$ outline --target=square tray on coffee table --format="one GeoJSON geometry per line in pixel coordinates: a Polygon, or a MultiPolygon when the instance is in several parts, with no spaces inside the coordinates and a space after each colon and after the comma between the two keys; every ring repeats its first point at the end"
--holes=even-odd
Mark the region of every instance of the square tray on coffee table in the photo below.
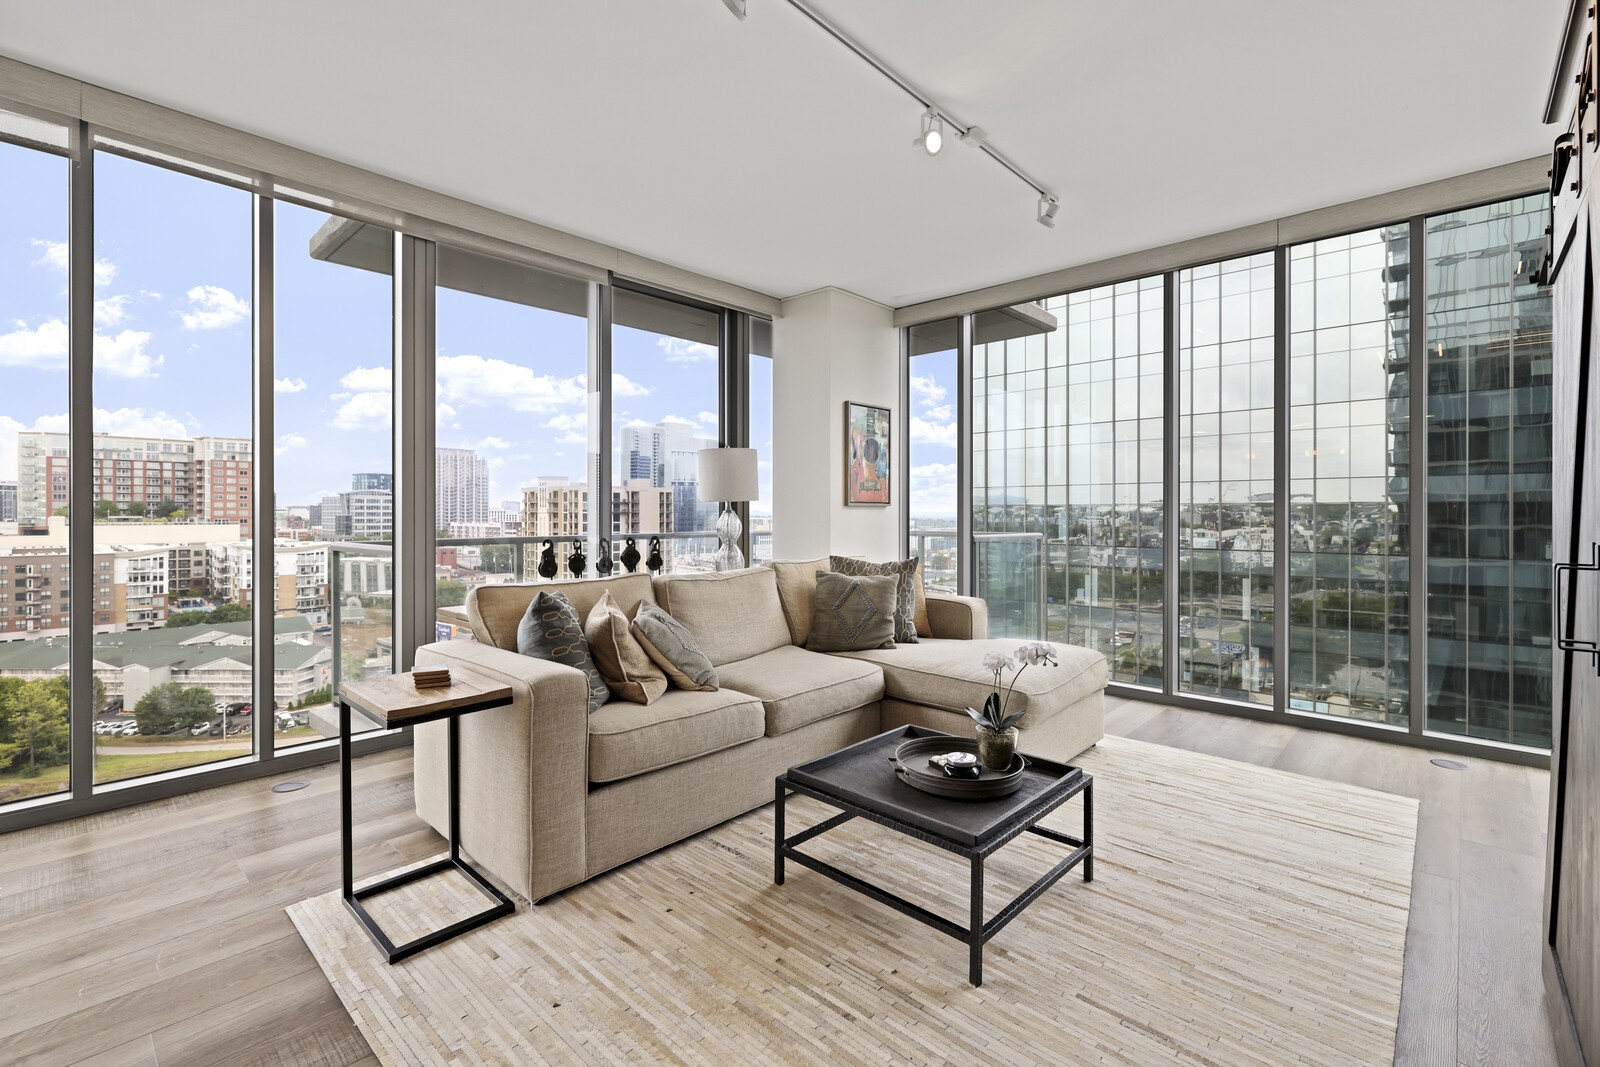
{"type": "Polygon", "coordinates": [[[942,736],[939,732],[912,725],[892,730],[820,758],[793,767],[775,779],[775,884],[785,884],[785,861],[790,859],[969,945],[969,982],[981,986],[983,945],[1072,868],[1082,864],[1084,882],[1093,881],[1093,778],[1079,768],[1028,755],[1021,788],[1008,796],[986,800],[961,800],[927,794],[901,782],[894,772],[894,751],[908,739],[942,736]],[[859,816],[968,859],[971,866],[969,922],[965,927],[798,850],[800,845],[859,816]],[[1071,847],[1071,853],[986,922],[983,917],[984,861],[994,852],[1025,831],[1071,847]],[[790,792],[808,796],[840,809],[840,813],[792,836],[785,837],[785,802],[790,792]],[[1079,839],[1036,824],[1079,792],[1083,794],[1083,835],[1079,839]]]}

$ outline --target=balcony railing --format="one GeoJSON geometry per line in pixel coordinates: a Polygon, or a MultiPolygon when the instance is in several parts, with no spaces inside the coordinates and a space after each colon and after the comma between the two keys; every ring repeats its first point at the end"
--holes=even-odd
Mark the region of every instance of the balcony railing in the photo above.
{"type": "MultiPolygon", "coordinates": [[[[989,636],[1040,640],[1046,636],[1047,615],[1045,591],[1045,538],[1040,532],[982,533],[973,535],[974,593],[989,605],[989,636]]],[[[958,593],[958,534],[954,529],[915,531],[910,536],[911,552],[922,559],[925,587],[935,592],[958,593]]]]}

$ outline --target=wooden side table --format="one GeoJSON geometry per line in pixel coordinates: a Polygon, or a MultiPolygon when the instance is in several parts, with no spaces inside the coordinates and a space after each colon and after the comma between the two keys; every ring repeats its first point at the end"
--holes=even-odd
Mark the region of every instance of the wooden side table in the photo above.
{"type": "Polygon", "coordinates": [[[342,890],[344,902],[391,964],[515,911],[515,903],[460,857],[458,756],[460,715],[509,705],[512,699],[512,689],[480,675],[452,667],[450,687],[417,690],[410,673],[343,683],[339,690],[341,789],[342,890]],[[447,763],[449,830],[449,856],[363,887],[359,892],[354,887],[353,867],[351,717],[352,707],[386,729],[444,719],[448,722],[447,763]],[[451,869],[460,871],[492,901],[490,908],[403,944],[395,945],[362,904],[361,900],[451,869]]]}

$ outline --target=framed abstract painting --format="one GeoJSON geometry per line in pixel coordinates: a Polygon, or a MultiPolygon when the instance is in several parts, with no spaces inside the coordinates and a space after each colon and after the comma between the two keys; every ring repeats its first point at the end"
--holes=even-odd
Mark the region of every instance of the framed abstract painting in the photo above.
{"type": "Polygon", "coordinates": [[[891,450],[890,411],[886,408],[852,402],[845,402],[846,447],[845,458],[846,505],[888,506],[891,501],[891,450]]]}

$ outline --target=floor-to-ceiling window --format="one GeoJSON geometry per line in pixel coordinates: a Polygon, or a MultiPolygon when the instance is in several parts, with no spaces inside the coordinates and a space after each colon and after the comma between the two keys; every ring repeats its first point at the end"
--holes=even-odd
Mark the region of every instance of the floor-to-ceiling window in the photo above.
{"type": "MultiPolygon", "coordinates": [[[[69,465],[68,186],[67,130],[0,111],[0,135],[23,143],[0,142],[0,371],[6,386],[0,394],[0,806],[70,789],[67,666],[70,614],[67,530],[69,465]]],[[[96,679],[97,711],[112,701],[104,679],[96,679]]],[[[117,335],[108,325],[107,342],[117,335]]]]}
{"type": "Polygon", "coordinates": [[[1275,286],[1273,253],[1268,252],[1182,270],[1177,273],[1178,479],[1178,692],[1271,704],[1279,658],[1273,642],[1275,576],[1274,404],[1275,286]]]}
{"type": "Polygon", "coordinates": [[[1163,676],[1165,562],[1163,457],[1165,319],[1163,277],[1156,276],[1071,294],[1044,303],[1062,322],[1047,346],[1047,436],[1052,557],[1048,583],[1051,637],[1104,652],[1114,681],[1159,686],[1163,676]]]}
{"type": "Polygon", "coordinates": [[[1410,659],[1409,538],[1402,514],[1409,506],[1409,458],[1403,450],[1409,438],[1409,224],[1400,224],[1293,246],[1289,251],[1289,472],[1289,587],[1288,708],[1295,710],[1399,724],[1407,723],[1410,659]]]}
{"type": "Polygon", "coordinates": [[[956,593],[959,550],[957,531],[958,484],[957,480],[958,320],[950,319],[911,328],[908,333],[907,448],[907,510],[910,553],[919,556],[927,589],[956,593]]]}
{"type": "Polygon", "coordinates": [[[611,416],[612,430],[613,537],[637,536],[639,551],[648,558],[649,537],[660,536],[663,561],[667,569],[705,568],[717,538],[706,534],[716,524],[721,502],[700,499],[697,452],[719,446],[718,394],[720,378],[719,314],[711,310],[629,290],[617,290],[613,306],[611,416]]]}
{"type": "Polygon", "coordinates": [[[1427,723],[1429,730],[1542,747],[1550,744],[1551,360],[1552,301],[1536,282],[1549,197],[1538,195],[1430,217],[1426,223],[1425,351],[1417,359],[1426,366],[1427,442],[1427,723]]]}
{"type": "MultiPolygon", "coordinates": [[[[281,201],[274,204],[274,365],[275,605],[280,641],[275,650],[274,709],[275,742],[280,748],[321,740],[312,715],[330,716],[334,679],[351,680],[393,669],[393,554],[380,545],[393,537],[393,231],[281,201]],[[331,548],[330,543],[374,543],[372,550],[331,548]]],[[[359,716],[352,721],[358,730],[368,724],[359,716]]]]}
{"type": "Polygon", "coordinates": [[[254,370],[251,297],[254,273],[253,198],[248,191],[107,152],[96,152],[94,190],[97,332],[94,357],[93,456],[77,469],[93,480],[95,555],[92,561],[74,560],[74,582],[94,582],[93,659],[110,667],[137,735],[97,734],[95,781],[107,782],[251,754],[254,688],[252,619],[256,610],[273,611],[273,591],[255,589],[251,564],[254,370]]]}
{"type": "Polygon", "coordinates": [[[773,530],[773,362],[770,321],[751,318],[750,349],[748,360],[748,445],[756,450],[758,463],[758,498],[749,505],[750,564],[755,565],[772,559],[773,530]]]}
{"type": "MultiPolygon", "coordinates": [[[[581,280],[443,245],[439,253],[437,299],[435,526],[442,539],[493,539],[512,525],[527,536],[550,540],[550,559],[564,578],[574,549],[589,538],[592,386],[588,379],[587,285],[581,280]]],[[[538,553],[507,543],[447,546],[438,553],[437,606],[460,606],[473,585],[516,580],[537,573],[538,553]]]]}

